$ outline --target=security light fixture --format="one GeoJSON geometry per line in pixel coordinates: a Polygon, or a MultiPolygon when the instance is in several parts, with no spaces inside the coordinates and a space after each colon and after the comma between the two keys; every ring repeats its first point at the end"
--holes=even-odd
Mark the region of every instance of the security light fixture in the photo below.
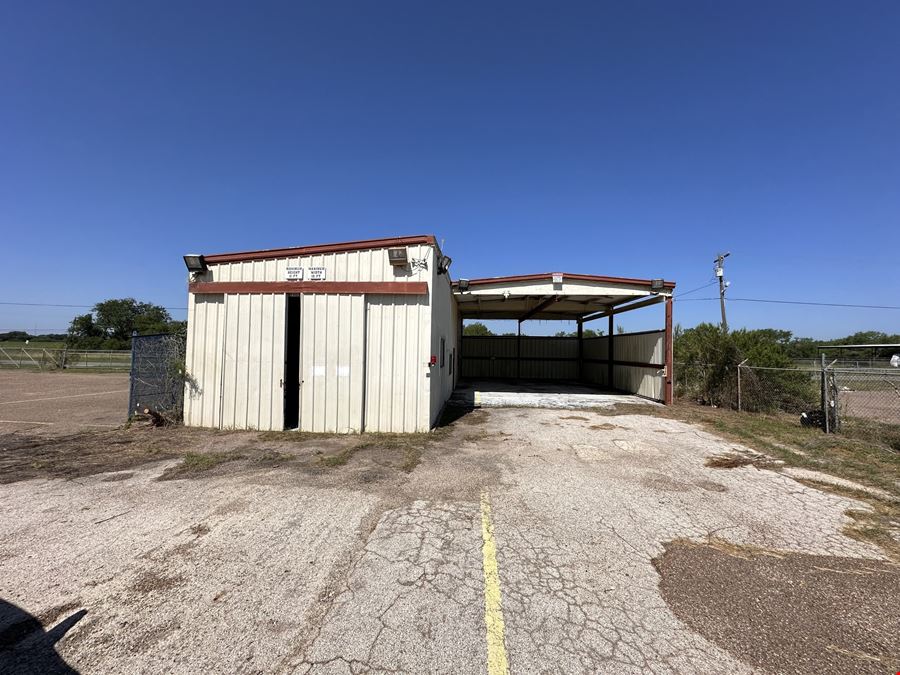
{"type": "Polygon", "coordinates": [[[197,274],[205,272],[208,269],[203,257],[201,254],[188,254],[183,256],[186,267],[192,273],[197,274]]]}
{"type": "Polygon", "coordinates": [[[408,263],[407,249],[404,247],[397,247],[395,248],[388,248],[388,255],[389,263],[394,266],[406,266],[408,263]]]}
{"type": "Polygon", "coordinates": [[[437,272],[439,275],[448,273],[452,260],[449,256],[443,255],[438,259],[438,267],[437,272]]]}
{"type": "Polygon", "coordinates": [[[650,289],[652,293],[658,294],[664,290],[664,279],[658,278],[660,279],[652,279],[650,283],[650,289]]]}
{"type": "Polygon", "coordinates": [[[469,290],[469,279],[458,279],[458,291],[465,292],[469,290]]]}

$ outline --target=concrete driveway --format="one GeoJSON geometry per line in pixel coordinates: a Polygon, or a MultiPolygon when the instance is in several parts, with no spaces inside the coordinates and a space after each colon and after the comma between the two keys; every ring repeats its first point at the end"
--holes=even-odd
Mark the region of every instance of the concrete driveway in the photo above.
{"type": "MultiPolygon", "coordinates": [[[[359,449],[342,465],[312,470],[299,459],[271,467],[236,460],[188,479],[157,480],[176,460],[67,480],[24,480],[0,486],[0,596],[15,609],[0,610],[0,634],[7,636],[1,664],[52,664],[56,656],[83,673],[122,672],[436,673],[821,672],[888,672],[898,667],[900,572],[877,548],[842,535],[848,508],[866,508],[863,503],[813,489],[773,470],[707,468],[706,458],[739,447],[682,422],[647,416],[544,409],[495,409],[472,412],[424,443],[421,461],[409,474],[396,468],[390,447],[359,449]],[[39,620],[43,631],[9,630],[14,610],[39,620]]],[[[280,438],[247,445],[256,451],[267,443],[286,456],[292,444],[280,438]]],[[[251,436],[218,434],[219,442],[238,446],[251,436]]]]}

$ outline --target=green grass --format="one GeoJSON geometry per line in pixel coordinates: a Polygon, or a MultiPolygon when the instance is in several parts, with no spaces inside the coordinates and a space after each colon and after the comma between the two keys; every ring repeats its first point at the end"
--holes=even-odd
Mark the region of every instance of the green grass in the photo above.
{"type": "Polygon", "coordinates": [[[64,346],[64,342],[60,341],[31,341],[27,344],[22,341],[0,341],[0,347],[9,347],[17,349],[22,347],[30,349],[62,349],[64,346]]]}
{"type": "Polygon", "coordinates": [[[323,454],[319,456],[319,462],[325,467],[338,467],[346,465],[357,452],[368,450],[386,451],[400,461],[398,467],[406,473],[413,471],[420,462],[425,447],[442,435],[436,432],[428,433],[370,433],[362,434],[358,442],[345,448],[334,454],[323,454]]]}
{"type": "Polygon", "coordinates": [[[190,452],[186,453],[181,463],[173,467],[167,468],[158,480],[169,480],[190,477],[210,470],[225,463],[243,459],[244,455],[233,451],[221,453],[200,453],[190,452]]]}

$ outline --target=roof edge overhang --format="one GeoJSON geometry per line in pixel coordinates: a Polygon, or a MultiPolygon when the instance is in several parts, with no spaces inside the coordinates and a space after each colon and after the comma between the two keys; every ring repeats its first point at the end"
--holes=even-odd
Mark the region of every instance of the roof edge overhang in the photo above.
{"type": "MultiPolygon", "coordinates": [[[[561,274],[564,282],[568,280],[619,284],[642,285],[650,286],[652,280],[642,279],[567,273],[549,273],[543,273],[473,279],[468,280],[469,286],[475,286],[533,281],[543,281],[552,280],[553,276],[561,274]]],[[[674,289],[676,285],[673,281],[664,281],[664,289],[674,289]]],[[[454,288],[458,285],[458,281],[453,281],[454,288]]]]}
{"type": "Polygon", "coordinates": [[[214,264],[291,257],[386,248],[396,246],[421,245],[437,246],[436,238],[432,235],[413,235],[409,236],[393,237],[296,247],[258,250],[239,252],[204,255],[203,260],[209,264],[214,264]]]}

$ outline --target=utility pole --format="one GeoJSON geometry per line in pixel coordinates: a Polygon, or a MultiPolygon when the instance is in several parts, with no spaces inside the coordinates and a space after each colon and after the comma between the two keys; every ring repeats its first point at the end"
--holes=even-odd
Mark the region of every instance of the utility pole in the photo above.
{"type": "Polygon", "coordinates": [[[719,283],[720,302],[721,310],[721,324],[724,332],[728,331],[726,316],[725,301],[725,292],[730,283],[725,281],[724,274],[724,261],[730,254],[730,252],[719,253],[714,261],[715,266],[714,271],[719,283]]]}

